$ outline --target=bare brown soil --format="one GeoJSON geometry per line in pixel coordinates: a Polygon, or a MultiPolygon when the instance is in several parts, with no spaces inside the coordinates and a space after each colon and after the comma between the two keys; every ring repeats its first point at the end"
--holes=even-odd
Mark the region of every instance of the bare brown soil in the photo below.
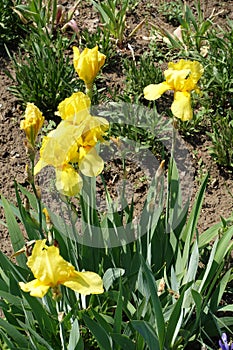
{"type": "MultiPolygon", "coordinates": [[[[26,185],[24,171],[27,160],[24,147],[24,135],[19,126],[23,113],[16,99],[8,90],[12,83],[10,79],[5,74],[3,69],[10,69],[10,61],[3,49],[0,55],[0,163],[1,170],[0,193],[11,201],[15,202],[14,185],[14,180],[17,180],[20,184],[26,185]]],[[[221,216],[226,218],[232,214],[233,208],[233,174],[226,169],[218,167],[209,154],[208,149],[210,142],[204,133],[195,136],[186,143],[187,148],[189,149],[193,159],[193,164],[195,168],[195,187],[193,193],[194,197],[200,183],[200,179],[204,173],[209,172],[210,177],[198,226],[201,233],[213,224],[219,222],[221,216]]],[[[174,29],[158,11],[158,5],[163,1],[155,0],[151,1],[141,0],[136,8],[130,12],[127,18],[128,31],[132,30],[146,15],[149,21],[172,32],[174,29]]],[[[216,13],[221,12],[216,18],[216,23],[224,24],[226,17],[233,19],[233,1],[202,1],[207,17],[212,12],[214,8],[216,13]]],[[[128,164],[129,181],[134,184],[135,194],[135,204],[138,211],[141,208],[147,188],[147,182],[138,179],[143,178],[142,170],[136,171],[135,165],[128,164]]],[[[82,5],[76,14],[78,23],[81,28],[87,28],[93,31],[99,24],[99,20],[91,5],[84,6],[82,1],[82,5]]],[[[148,46],[149,42],[147,38],[150,36],[150,25],[144,25],[137,33],[136,37],[134,37],[134,49],[136,54],[140,55],[148,46]]],[[[119,186],[122,174],[121,165],[117,164],[111,164],[111,172],[105,171],[108,181],[109,186],[115,182],[119,186]]],[[[11,254],[11,245],[9,240],[7,228],[0,224],[0,247],[3,253],[11,254]]],[[[115,72],[111,73],[108,69],[106,73],[110,87],[113,83],[120,89],[124,89],[125,80],[123,75],[115,72]]],[[[69,6],[69,2],[61,1],[65,6],[69,6]]],[[[0,219],[3,219],[4,215],[1,208],[0,219]]],[[[123,49],[123,52],[129,50],[127,47],[123,49]]],[[[188,4],[193,4],[193,1],[187,1],[188,4]]],[[[112,193],[114,196],[114,187],[112,193]]]]}

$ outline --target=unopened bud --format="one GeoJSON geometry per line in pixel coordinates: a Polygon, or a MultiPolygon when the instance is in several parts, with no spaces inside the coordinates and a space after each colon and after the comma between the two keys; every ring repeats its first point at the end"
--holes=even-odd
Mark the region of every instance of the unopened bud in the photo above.
{"type": "Polygon", "coordinates": [[[32,160],[32,162],[35,158],[35,150],[31,143],[26,139],[25,138],[24,143],[26,151],[26,154],[29,155],[30,160],[32,160]]]}
{"type": "Polygon", "coordinates": [[[25,167],[25,173],[26,181],[31,184],[32,184],[34,180],[33,177],[31,170],[27,164],[25,167]]]}
{"type": "Polygon", "coordinates": [[[41,200],[41,191],[39,186],[36,186],[36,195],[37,199],[41,200]]]}

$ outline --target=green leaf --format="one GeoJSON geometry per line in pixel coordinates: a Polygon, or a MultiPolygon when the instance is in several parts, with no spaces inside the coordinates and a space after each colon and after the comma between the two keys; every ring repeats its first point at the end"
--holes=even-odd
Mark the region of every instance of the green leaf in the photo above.
{"type": "MultiPolygon", "coordinates": [[[[10,235],[12,245],[15,252],[19,250],[24,247],[25,241],[22,233],[17,222],[9,204],[7,200],[2,196],[2,201],[5,213],[6,220],[8,228],[10,235]]],[[[20,255],[16,257],[17,261],[20,266],[25,266],[26,261],[26,257],[24,255],[20,255]]]]}
{"type": "Polygon", "coordinates": [[[233,304],[230,304],[219,308],[218,309],[219,312],[233,312],[233,304]]]}
{"type": "Polygon", "coordinates": [[[204,179],[199,190],[197,195],[188,220],[187,224],[182,234],[182,239],[187,245],[186,249],[184,254],[188,254],[188,245],[191,244],[192,239],[196,229],[199,216],[202,204],[204,198],[204,194],[208,179],[208,174],[207,174],[204,179]]]}
{"type": "Polygon", "coordinates": [[[101,349],[106,350],[112,349],[112,342],[110,338],[105,329],[89,317],[87,315],[83,315],[83,320],[84,318],[85,323],[91,332],[94,336],[101,349]]]}
{"type": "Polygon", "coordinates": [[[40,349],[39,345],[41,344],[41,345],[45,346],[45,349],[48,350],[54,350],[54,348],[47,342],[45,336],[44,338],[38,334],[38,332],[34,329],[33,329],[29,326],[20,321],[19,322],[23,328],[27,330],[28,333],[36,339],[39,344],[35,344],[37,345],[37,349],[40,349]]]}
{"type": "Polygon", "coordinates": [[[23,347],[30,349],[29,348],[29,343],[27,340],[26,332],[25,335],[23,335],[13,326],[6,321],[4,319],[0,318],[0,327],[15,341],[18,346],[19,349],[23,347]]]}
{"type": "Polygon", "coordinates": [[[165,335],[165,323],[161,304],[158,296],[156,284],[154,278],[154,277],[151,271],[148,267],[143,258],[142,256],[141,258],[142,266],[143,270],[143,274],[145,275],[146,282],[147,282],[150,293],[150,297],[152,302],[153,310],[156,321],[156,326],[158,338],[159,340],[160,350],[163,350],[165,335]]]}
{"type": "Polygon", "coordinates": [[[169,321],[167,326],[167,330],[166,335],[167,333],[166,339],[166,343],[167,347],[172,349],[174,344],[176,340],[176,338],[182,325],[182,321],[184,316],[184,312],[182,308],[183,301],[184,299],[185,293],[192,284],[194,282],[189,282],[184,286],[180,295],[180,296],[175,304],[172,312],[169,318],[169,321]]]}
{"type": "Polygon", "coordinates": [[[192,288],[191,292],[193,299],[195,303],[196,309],[196,317],[197,323],[200,316],[202,309],[202,298],[201,294],[197,291],[193,289],[192,288]]]}
{"type": "Polygon", "coordinates": [[[142,336],[145,340],[149,348],[149,350],[163,350],[167,349],[165,347],[161,348],[159,344],[157,336],[154,330],[148,322],[144,321],[133,320],[131,323],[135,330],[137,330],[142,336]]]}
{"type": "Polygon", "coordinates": [[[117,302],[117,305],[114,318],[113,332],[116,333],[121,333],[122,321],[122,309],[123,305],[122,294],[122,279],[120,279],[119,294],[117,302]]]}
{"type": "Polygon", "coordinates": [[[75,350],[77,345],[78,345],[80,338],[79,326],[77,318],[76,318],[73,323],[72,326],[69,338],[69,341],[67,350],[75,350]]]}
{"type": "MultiPolygon", "coordinates": [[[[201,234],[199,240],[199,248],[203,248],[204,247],[210,242],[215,239],[216,236],[218,235],[219,231],[223,226],[222,222],[220,222],[212,226],[201,234]]],[[[233,218],[232,216],[225,220],[227,225],[230,225],[232,222],[233,218]]]]}
{"type": "Polygon", "coordinates": [[[120,346],[120,349],[125,350],[135,350],[135,343],[129,338],[125,335],[113,333],[111,333],[111,336],[113,340],[116,344],[120,346]]]}
{"type": "Polygon", "coordinates": [[[107,292],[112,285],[115,280],[121,276],[123,276],[125,272],[125,270],[121,268],[108,268],[104,274],[103,279],[103,281],[104,287],[107,292]]]}
{"type": "Polygon", "coordinates": [[[55,320],[48,315],[45,308],[44,308],[42,303],[36,298],[31,296],[27,293],[22,292],[24,297],[27,301],[34,315],[34,317],[37,321],[40,328],[41,333],[45,339],[46,339],[50,338],[52,334],[56,335],[56,324],[55,320]]]}

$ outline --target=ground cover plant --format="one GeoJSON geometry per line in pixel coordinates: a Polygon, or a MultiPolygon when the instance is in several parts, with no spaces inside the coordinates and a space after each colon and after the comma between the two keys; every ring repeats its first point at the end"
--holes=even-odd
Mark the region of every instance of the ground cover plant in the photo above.
{"type": "Polygon", "coordinates": [[[4,349],[161,349],[232,349],[231,339],[233,331],[232,280],[232,217],[219,216],[218,222],[201,232],[198,223],[210,178],[207,173],[201,176],[195,198],[190,202],[189,188],[192,181],[190,161],[180,134],[189,137],[197,134],[205,125],[212,141],[211,152],[217,162],[230,171],[232,164],[232,122],[231,117],[232,95],[231,66],[232,24],[217,31],[210,19],[206,19],[199,1],[192,7],[179,1],[167,6],[161,2],[159,9],[169,21],[175,18],[181,26],[181,38],[165,32],[161,35],[154,24],[150,25],[151,43],[142,55],[136,53],[137,38],[133,36],[148,22],[141,20],[128,31],[126,18],[141,2],[127,1],[84,2],[100,17],[100,25],[92,34],[71,22],[69,31],[64,31],[64,21],[59,16],[70,11],[71,15],[65,22],[75,21],[75,11],[80,8],[78,2],[73,9],[60,8],[55,1],[45,3],[33,0],[22,4],[14,4],[13,9],[25,23],[27,33],[21,40],[19,53],[13,54],[7,49],[13,65],[8,75],[17,84],[10,89],[16,96],[24,112],[19,127],[24,133],[22,143],[26,149],[26,185],[14,180],[15,201],[1,194],[0,204],[6,217],[0,223],[8,229],[13,250],[12,257],[0,252],[0,304],[2,311],[0,322],[0,346],[4,349]],[[136,184],[130,182],[130,174],[134,166],[141,175],[138,180],[145,193],[139,210],[135,198],[136,184]],[[109,83],[108,74],[117,68],[124,72],[126,78],[125,89],[119,89],[115,81],[109,83]],[[122,178],[117,171],[109,180],[108,173],[117,161],[122,167],[122,178]],[[207,54],[203,56],[202,45],[206,46],[207,54]]]}

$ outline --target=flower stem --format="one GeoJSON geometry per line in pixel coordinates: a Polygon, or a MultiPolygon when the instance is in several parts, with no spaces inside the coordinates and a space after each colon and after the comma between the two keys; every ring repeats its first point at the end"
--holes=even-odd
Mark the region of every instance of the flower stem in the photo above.
{"type": "Polygon", "coordinates": [[[62,313],[61,306],[61,301],[57,302],[56,301],[56,306],[58,319],[59,323],[59,333],[61,342],[61,346],[62,346],[61,350],[66,350],[67,348],[66,349],[65,338],[65,331],[63,323],[61,317],[62,313]]]}

